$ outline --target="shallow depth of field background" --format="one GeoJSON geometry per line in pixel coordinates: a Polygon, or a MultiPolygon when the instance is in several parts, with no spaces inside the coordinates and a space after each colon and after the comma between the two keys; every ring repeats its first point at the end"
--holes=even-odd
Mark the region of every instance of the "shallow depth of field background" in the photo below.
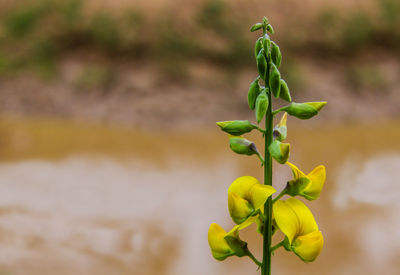
{"type": "MultiPolygon", "coordinates": [[[[288,83],[295,101],[329,101],[318,117],[305,121],[288,118],[288,139],[292,146],[291,161],[307,173],[320,164],[327,166],[327,182],[319,200],[308,203],[325,237],[325,247],[315,263],[305,264],[295,256],[281,249],[276,252],[273,261],[273,274],[310,274],[339,275],[369,274],[396,275],[400,267],[399,171],[400,165],[400,2],[396,0],[342,0],[338,1],[254,0],[155,0],[151,1],[103,0],[35,0],[25,1],[0,0],[0,275],[7,275],[108,275],[187,274],[192,275],[259,274],[248,258],[230,258],[223,262],[214,261],[208,248],[207,233],[210,223],[217,222],[227,230],[233,226],[227,207],[227,187],[238,176],[253,175],[262,180],[262,172],[257,158],[235,155],[229,149],[227,136],[216,127],[215,121],[238,119],[256,120],[247,106],[247,88],[256,75],[253,47],[257,35],[248,31],[251,25],[267,15],[277,32],[271,38],[278,42],[283,53],[282,76],[288,83]]],[[[261,259],[261,238],[252,226],[241,234],[257,257],[261,259]]],[[[292,176],[287,166],[276,165],[274,169],[274,185],[279,191],[292,176]]],[[[263,150],[261,137],[256,133],[248,135],[263,150]]],[[[273,242],[278,242],[282,236],[278,234],[273,242]]]]}

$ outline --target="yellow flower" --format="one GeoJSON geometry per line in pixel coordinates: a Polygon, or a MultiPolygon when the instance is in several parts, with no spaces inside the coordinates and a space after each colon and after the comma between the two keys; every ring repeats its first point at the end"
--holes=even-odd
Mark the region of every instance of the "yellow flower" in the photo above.
{"type": "Polygon", "coordinates": [[[214,258],[221,261],[225,259],[230,256],[234,255],[235,253],[228,244],[224,237],[227,235],[226,231],[220,226],[218,224],[214,223],[212,225],[211,223],[208,233],[208,240],[211,251],[214,258]]]}
{"type": "Polygon", "coordinates": [[[295,198],[290,198],[285,201],[281,200],[274,203],[273,208],[274,219],[279,229],[286,235],[289,246],[288,248],[291,250],[305,262],[310,262],[315,260],[322,250],[323,244],[323,237],[321,232],[319,231],[318,226],[310,210],[299,200],[295,198]]]}
{"type": "Polygon", "coordinates": [[[318,166],[311,171],[307,176],[301,171],[293,164],[289,162],[285,162],[292,170],[294,176],[293,180],[288,182],[287,190],[287,194],[293,196],[298,195],[302,196],[308,200],[314,200],[318,198],[325,182],[326,177],[326,173],[325,168],[323,165],[318,166]]]}
{"type": "Polygon", "coordinates": [[[260,184],[256,178],[249,176],[244,176],[235,180],[231,185],[228,190],[228,206],[230,214],[233,220],[236,224],[240,224],[244,222],[251,216],[257,214],[259,209],[263,207],[266,201],[276,190],[272,186],[264,185],[260,184]]]}

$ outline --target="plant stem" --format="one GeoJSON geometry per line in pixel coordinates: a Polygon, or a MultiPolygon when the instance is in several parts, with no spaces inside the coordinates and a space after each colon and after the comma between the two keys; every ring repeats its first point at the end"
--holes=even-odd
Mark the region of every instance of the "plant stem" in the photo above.
{"type": "MultiPolygon", "coordinates": [[[[263,260],[261,270],[261,275],[271,275],[271,251],[270,251],[272,235],[272,197],[269,197],[267,201],[264,206],[264,211],[265,219],[264,223],[263,256],[263,260]]],[[[269,103],[265,120],[265,126],[266,131],[265,140],[265,154],[264,177],[264,185],[272,185],[272,158],[270,154],[268,149],[273,139],[273,124],[272,103],[272,99],[271,95],[272,91],[270,90],[268,94],[269,103]]]]}
{"type": "Polygon", "coordinates": [[[253,259],[253,261],[257,266],[261,267],[262,263],[256,259],[254,255],[248,250],[247,251],[247,255],[252,261],[253,259]]]}
{"type": "Polygon", "coordinates": [[[285,188],[277,197],[272,200],[273,205],[276,201],[277,201],[283,196],[286,194],[287,190],[285,188]]]}
{"type": "Polygon", "coordinates": [[[283,246],[284,242],[285,241],[282,241],[276,245],[272,247],[271,246],[270,252],[272,253],[277,249],[282,246],[283,246]]]}

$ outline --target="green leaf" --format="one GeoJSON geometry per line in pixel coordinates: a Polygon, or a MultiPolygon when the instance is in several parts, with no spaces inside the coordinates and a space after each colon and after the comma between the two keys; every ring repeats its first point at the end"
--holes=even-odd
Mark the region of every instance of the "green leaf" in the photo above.
{"type": "Polygon", "coordinates": [[[250,109],[254,110],[257,97],[260,93],[261,91],[259,83],[259,77],[257,77],[250,85],[248,93],[248,104],[250,109]]]}
{"type": "Polygon", "coordinates": [[[271,155],[278,163],[282,164],[286,163],[287,159],[289,158],[290,150],[290,144],[288,143],[282,143],[278,140],[274,140],[270,145],[269,148],[268,148],[271,155]]]}
{"type": "Polygon", "coordinates": [[[314,102],[298,103],[292,102],[291,104],[281,109],[281,110],[285,111],[290,115],[294,116],[300,119],[308,119],[318,114],[318,113],[322,108],[322,107],[326,105],[326,102],[314,102]]]}
{"type": "Polygon", "coordinates": [[[286,82],[282,79],[280,79],[280,92],[279,97],[284,100],[288,102],[291,102],[292,100],[288,86],[286,82]]]}
{"type": "Polygon", "coordinates": [[[266,92],[267,90],[268,89],[264,89],[258,96],[256,100],[255,108],[256,110],[256,115],[257,123],[260,123],[267,111],[269,103],[268,97],[266,92]]]}
{"type": "Polygon", "coordinates": [[[273,94],[275,98],[278,98],[280,93],[280,88],[281,84],[280,79],[280,73],[276,66],[273,64],[271,64],[271,69],[269,77],[269,84],[273,94]]]}
{"type": "Polygon", "coordinates": [[[228,121],[218,122],[216,123],[221,129],[223,131],[230,134],[235,136],[239,136],[246,133],[251,132],[252,130],[257,128],[257,126],[252,124],[247,120],[237,120],[233,121],[228,121]]]}
{"type": "Polygon", "coordinates": [[[275,43],[276,42],[271,41],[271,59],[274,64],[279,68],[281,64],[282,57],[279,46],[275,43]]]}

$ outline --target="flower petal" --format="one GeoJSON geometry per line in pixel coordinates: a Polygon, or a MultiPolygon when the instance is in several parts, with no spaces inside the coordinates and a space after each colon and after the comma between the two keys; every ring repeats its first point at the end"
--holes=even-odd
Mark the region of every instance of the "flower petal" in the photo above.
{"type": "Polygon", "coordinates": [[[286,201],[287,205],[290,207],[297,217],[299,226],[297,233],[297,236],[302,236],[314,231],[318,231],[318,226],[311,212],[307,206],[302,202],[299,200],[295,198],[288,198],[286,201]]]}
{"type": "Polygon", "coordinates": [[[212,254],[214,258],[221,261],[234,254],[233,250],[230,247],[224,238],[226,234],[225,230],[222,227],[215,223],[213,223],[212,225],[211,223],[208,233],[208,242],[211,249],[212,254]]]}
{"type": "Polygon", "coordinates": [[[299,169],[298,168],[298,167],[293,164],[289,162],[286,162],[286,163],[292,170],[293,175],[295,180],[296,180],[302,177],[308,177],[299,169]]]}
{"type": "Polygon", "coordinates": [[[314,261],[320,253],[322,249],[324,240],[323,239],[322,233],[319,231],[315,231],[308,234],[299,237],[295,239],[294,243],[292,245],[292,249],[296,255],[300,257],[303,261],[308,262],[314,261]]]}
{"type": "Polygon", "coordinates": [[[254,210],[253,206],[249,202],[233,192],[229,192],[228,195],[228,208],[233,221],[237,224],[240,224],[244,222],[254,211],[254,210]]]}
{"type": "Polygon", "coordinates": [[[229,235],[234,237],[238,237],[238,231],[243,229],[249,226],[254,223],[258,219],[258,215],[256,215],[247,219],[247,220],[240,224],[235,226],[232,230],[227,233],[226,235],[229,235]]]}
{"type": "Polygon", "coordinates": [[[291,244],[294,238],[296,237],[300,227],[299,220],[296,214],[287,203],[286,201],[280,200],[273,204],[273,213],[275,221],[279,229],[286,235],[288,239],[290,244],[291,244]]]}
{"type": "Polygon", "coordinates": [[[321,165],[317,167],[306,176],[311,180],[311,184],[307,186],[307,187],[303,192],[305,196],[307,199],[314,200],[318,198],[325,182],[326,176],[326,171],[324,166],[322,165],[321,165]]]}
{"type": "Polygon", "coordinates": [[[255,210],[262,208],[267,200],[272,194],[276,192],[276,191],[273,187],[268,185],[254,184],[249,190],[248,194],[249,196],[249,200],[253,206],[255,210]]]}

